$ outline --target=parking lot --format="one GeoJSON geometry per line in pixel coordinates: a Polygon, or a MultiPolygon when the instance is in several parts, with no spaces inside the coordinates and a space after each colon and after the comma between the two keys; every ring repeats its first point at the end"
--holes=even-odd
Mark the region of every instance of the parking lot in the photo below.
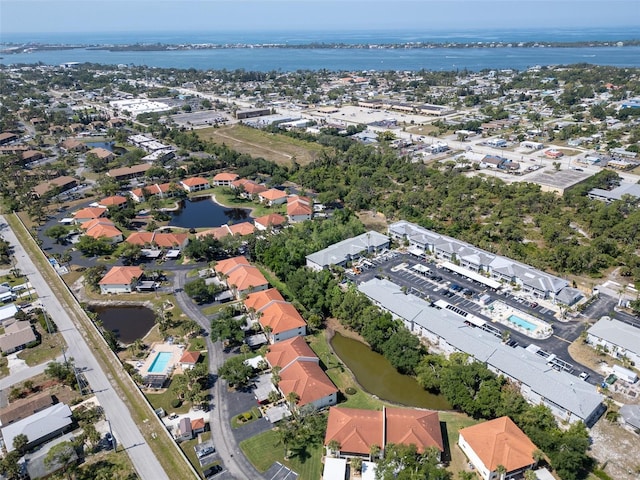
{"type": "MultiPolygon", "coordinates": [[[[356,283],[361,283],[376,277],[384,277],[405,288],[409,292],[426,300],[434,302],[441,299],[452,305],[487,321],[494,331],[508,330],[511,346],[520,346],[525,347],[533,343],[546,352],[554,354],[561,360],[570,364],[575,363],[568,352],[568,345],[579,337],[584,327],[582,320],[559,321],[556,317],[557,312],[547,303],[534,298],[527,297],[521,292],[499,292],[493,291],[482,284],[440,267],[433,262],[405,253],[390,251],[371,259],[356,261],[357,268],[347,271],[350,280],[356,283]],[[554,330],[554,335],[547,339],[532,339],[519,332],[502,325],[497,328],[490,318],[482,314],[483,303],[487,304],[499,300],[515,309],[523,311],[552,325],[554,330]]],[[[589,382],[597,381],[600,377],[593,371],[589,382]]],[[[580,366],[575,366],[574,371],[576,375],[585,369],[580,366]]]]}

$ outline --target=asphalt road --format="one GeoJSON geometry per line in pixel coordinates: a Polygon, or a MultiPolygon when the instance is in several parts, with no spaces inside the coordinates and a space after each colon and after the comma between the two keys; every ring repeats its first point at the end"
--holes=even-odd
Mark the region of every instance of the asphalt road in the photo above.
{"type": "MultiPolygon", "coordinates": [[[[238,445],[231,429],[229,407],[228,403],[229,399],[226,381],[217,377],[212,389],[212,397],[210,423],[213,442],[223,463],[234,478],[251,480],[263,478],[245,457],[238,445]]],[[[175,271],[174,282],[175,294],[178,305],[190,318],[196,321],[208,332],[210,331],[210,322],[184,291],[187,270],[175,271]]],[[[209,362],[209,370],[211,374],[215,374],[224,361],[222,346],[220,341],[212,342],[208,335],[206,338],[209,362]]]]}
{"type": "Polygon", "coordinates": [[[73,323],[69,315],[44,279],[42,275],[28,256],[12,230],[8,226],[4,217],[0,215],[0,233],[13,246],[18,268],[26,275],[37,292],[44,307],[57,325],[67,345],[67,357],[73,357],[77,367],[84,369],[84,374],[105,412],[106,418],[111,422],[111,426],[118,443],[123,446],[139,476],[144,480],[169,480],[168,474],[163,469],[133,420],[127,407],[118,394],[112,388],[108,378],[101,365],[73,323]]]}

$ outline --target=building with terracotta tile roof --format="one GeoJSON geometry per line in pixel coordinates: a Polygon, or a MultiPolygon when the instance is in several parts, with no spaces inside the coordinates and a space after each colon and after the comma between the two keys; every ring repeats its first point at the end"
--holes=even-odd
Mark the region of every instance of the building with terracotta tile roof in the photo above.
{"type": "Polygon", "coordinates": [[[263,185],[257,184],[256,182],[246,179],[239,179],[231,183],[231,187],[237,189],[241,189],[242,191],[241,196],[246,198],[253,199],[261,193],[268,189],[263,185]]]}
{"type": "Polygon", "coordinates": [[[43,152],[36,150],[27,150],[22,153],[22,158],[23,162],[28,163],[39,160],[45,157],[45,155],[43,152]]]}
{"type": "Polygon", "coordinates": [[[113,293],[130,293],[135,290],[135,287],[138,281],[143,275],[143,270],[138,266],[113,266],[99,282],[100,289],[102,294],[113,293]]]}
{"type": "Polygon", "coordinates": [[[95,239],[104,238],[113,243],[118,243],[123,241],[123,234],[111,221],[105,218],[99,218],[82,223],[81,228],[85,230],[85,234],[95,239]]]}
{"type": "Polygon", "coordinates": [[[234,173],[225,172],[221,172],[223,173],[216,174],[213,178],[212,184],[216,186],[231,186],[232,182],[236,181],[240,176],[234,173]]]}
{"type": "Polygon", "coordinates": [[[127,243],[144,246],[149,245],[154,245],[161,248],[184,248],[188,243],[189,239],[189,235],[185,233],[161,232],[133,232],[126,240],[127,243]]]}
{"type": "Polygon", "coordinates": [[[18,139],[19,137],[18,135],[12,132],[4,132],[0,133],[0,145],[14,141],[18,139]]]}
{"type": "Polygon", "coordinates": [[[168,183],[148,185],[141,188],[137,188],[131,191],[130,194],[133,200],[137,202],[142,202],[147,198],[158,194],[162,198],[169,198],[175,195],[173,193],[181,187],[176,184],[169,182],[168,183]]]}
{"type": "Polygon", "coordinates": [[[97,207],[87,207],[78,211],[73,214],[74,221],[78,224],[81,224],[88,221],[104,217],[107,212],[107,208],[97,207]]]}
{"type": "Polygon", "coordinates": [[[120,208],[127,203],[127,198],[123,196],[119,195],[113,195],[102,199],[98,203],[105,208],[112,207],[120,208]]]}
{"type": "Polygon", "coordinates": [[[272,301],[259,310],[258,321],[266,333],[270,343],[276,343],[297,336],[302,336],[306,335],[306,322],[291,303],[280,301],[272,301]]]}
{"type": "Polygon", "coordinates": [[[317,361],[298,361],[294,362],[279,372],[280,380],[277,386],[283,396],[287,398],[291,392],[296,394],[298,399],[296,403],[297,409],[306,405],[312,405],[317,409],[337,404],[337,396],[338,390],[322,369],[317,361]]]}
{"type": "Polygon", "coordinates": [[[278,290],[274,288],[271,288],[266,290],[258,292],[253,293],[247,296],[244,302],[245,308],[250,312],[258,312],[268,304],[273,301],[277,301],[284,302],[284,299],[278,290]]]}
{"type": "Polygon", "coordinates": [[[258,291],[265,290],[269,287],[269,283],[257,267],[249,265],[240,265],[229,271],[227,275],[226,282],[228,287],[234,292],[235,296],[239,299],[243,296],[258,291]]]}
{"type": "Polygon", "coordinates": [[[263,203],[269,206],[279,205],[285,203],[287,199],[287,194],[280,190],[273,188],[257,194],[261,203],[263,203]]]}
{"type": "Polygon", "coordinates": [[[191,421],[191,428],[194,435],[197,435],[204,432],[206,428],[206,423],[204,419],[205,418],[200,418],[192,420],[191,421]]]}
{"type": "Polygon", "coordinates": [[[185,351],[179,361],[180,365],[183,370],[191,369],[198,363],[200,356],[200,352],[196,351],[185,351]]]}
{"type": "Polygon", "coordinates": [[[290,223],[299,222],[312,219],[313,215],[313,206],[312,202],[309,198],[295,195],[287,197],[287,216],[290,223]]]}
{"type": "Polygon", "coordinates": [[[214,267],[214,270],[218,276],[226,276],[234,268],[239,265],[250,265],[249,261],[243,256],[239,256],[230,258],[224,260],[218,261],[214,267]]]}
{"type": "Polygon", "coordinates": [[[382,411],[377,411],[339,407],[331,407],[329,411],[328,423],[324,443],[328,450],[328,444],[335,440],[340,446],[339,450],[333,453],[342,456],[370,456],[371,446],[376,445],[381,448],[381,454],[384,455],[384,448],[389,444],[416,445],[418,453],[424,453],[427,449],[435,447],[440,453],[444,452],[444,446],[438,413],[434,411],[416,409],[383,407],[382,411]]]}
{"type": "Polygon", "coordinates": [[[286,218],[278,213],[273,213],[254,219],[254,224],[257,229],[263,231],[269,228],[274,228],[282,226],[286,222],[286,218]]]}
{"type": "Polygon", "coordinates": [[[230,225],[224,225],[214,228],[205,230],[197,233],[195,237],[200,238],[207,236],[212,236],[219,240],[227,236],[232,235],[244,236],[252,234],[255,232],[255,228],[253,224],[249,222],[241,222],[241,223],[230,225]]]}
{"type": "Polygon", "coordinates": [[[199,177],[188,178],[180,181],[180,185],[188,192],[195,192],[208,189],[210,186],[209,182],[205,178],[199,177]]]}
{"type": "Polygon", "coordinates": [[[265,358],[271,368],[276,367],[283,369],[296,361],[314,361],[319,362],[318,358],[302,336],[297,336],[271,345],[266,353],[265,358]]]}
{"type": "Polygon", "coordinates": [[[496,419],[465,428],[460,430],[458,444],[469,460],[475,467],[479,475],[485,480],[498,478],[496,471],[501,464],[506,470],[505,478],[511,477],[535,466],[536,462],[533,457],[534,452],[537,448],[520,428],[508,417],[504,416],[496,419]]]}

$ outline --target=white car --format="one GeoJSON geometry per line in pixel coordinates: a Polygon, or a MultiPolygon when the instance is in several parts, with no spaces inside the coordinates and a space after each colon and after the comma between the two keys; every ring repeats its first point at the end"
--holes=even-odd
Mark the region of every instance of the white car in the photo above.
{"type": "Polygon", "coordinates": [[[589,378],[590,374],[586,372],[583,372],[579,374],[579,378],[585,381],[589,378]]]}

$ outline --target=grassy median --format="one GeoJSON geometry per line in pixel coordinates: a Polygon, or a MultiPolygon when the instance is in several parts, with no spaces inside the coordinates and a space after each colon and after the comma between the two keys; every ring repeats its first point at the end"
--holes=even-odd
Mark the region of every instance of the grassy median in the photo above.
{"type": "Polygon", "coordinates": [[[110,380],[112,386],[127,405],[133,419],[165,471],[172,480],[194,479],[193,469],[176,444],[168,435],[165,428],[135,385],[124,371],[118,359],[109,348],[59,276],[52,270],[50,264],[29,233],[15,216],[7,214],[6,219],[20,242],[67,312],[100,363],[110,380]]]}

